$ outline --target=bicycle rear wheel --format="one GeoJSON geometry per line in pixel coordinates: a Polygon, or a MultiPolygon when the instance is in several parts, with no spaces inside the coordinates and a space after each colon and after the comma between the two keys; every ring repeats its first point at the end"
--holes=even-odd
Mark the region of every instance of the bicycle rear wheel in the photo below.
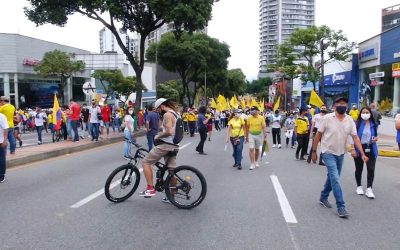
{"type": "Polygon", "coordinates": [[[199,205],[204,199],[206,195],[207,191],[207,186],[206,181],[204,177],[200,171],[193,167],[189,166],[179,166],[170,174],[168,176],[165,182],[166,184],[165,192],[167,197],[172,204],[179,208],[184,209],[190,209],[195,207],[199,205]]]}
{"type": "Polygon", "coordinates": [[[124,201],[130,197],[136,190],[139,184],[140,180],[140,173],[138,169],[131,164],[128,164],[121,166],[116,169],[111,173],[106,182],[105,187],[105,195],[107,199],[111,201],[116,203],[124,201]]]}

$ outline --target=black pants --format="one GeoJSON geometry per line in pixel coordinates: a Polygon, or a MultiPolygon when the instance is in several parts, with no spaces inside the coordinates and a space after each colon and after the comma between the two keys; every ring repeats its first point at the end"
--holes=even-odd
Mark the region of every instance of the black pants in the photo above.
{"type": "Polygon", "coordinates": [[[272,128],[272,134],[273,140],[273,144],[276,144],[277,141],[279,145],[280,143],[281,145],[281,129],[279,128],[272,128]]]}
{"type": "Polygon", "coordinates": [[[207,132],[208,132],[206,127],[202,127],[198,129],[199,131],[200,137],[200,141],[196,148],[196,151],[200,152],[198,153],[203,153],[204,151],[204,144],[207,138],[207,132]]]}
{"type": "MultiPolygon", "coordinates": [[[[365,153],[366,155],[369,159],[366,164],[367,168],[367,188],[368,188],[372,187],[374,178],[376,159],[373,154],[372,150],[372,148],[370,153],[365,153]]],[[[357,184],[357,186],[361,186],[361,182],[363,169],[364,163],[361,157],[362,156],[354,158],[354,160],[356,169],[355,173],[355,177],[357,184]]],[[[367,146],[363,144],[364,152],[367,147],[367,146]]]]}
{"type": "Polygon", "coordinates": [[[189,121],[188,124],[189,122],[189,126],[190,136],[193,137],[195,132],[196,126],[196,122],[194,121],[189,121]]]}
{"type": "Polygon", "coordinates": [[[221,129],[219,125],[220,121],[219,120],[216,120],[214,121],[215,129],[218,131],[222,130],[221,129]]]}
{"type": "Polygon", "coordinates": [[[304,157],[305,153],[306,154],[308,143],[307,138],[307,134],[297,134],[297,138],[298,146],[296,152],[296,157],[301,151],[300,157],[304,157]]]}

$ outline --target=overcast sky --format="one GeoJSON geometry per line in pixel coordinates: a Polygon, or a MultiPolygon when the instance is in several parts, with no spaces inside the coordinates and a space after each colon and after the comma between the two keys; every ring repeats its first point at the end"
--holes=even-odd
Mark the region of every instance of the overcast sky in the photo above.
{"type": "MultiPolygon", "coordinates": [[[[258,50],[259,34],[258,30],[259,0],[220,0],[213,8],[213,19],[209,24],[209,35],[227,43],[231,48],[230,68],[241,68],[249,79],[257,78],[258,68],[258,50]]],[[[23,12],[23,7],[28,5],[27,0],[0,0],[0,33],[15,33],[72,46],[94,52],[99,52],[98,32],[102,27],[100,23],[78,15],[72,16],[66,26],[62,28],[50,25],[45,25],[37,27],[26,18],[23,12]]],[[[316,26],[325,24],[336,30],[342,29],[350,40],[360,42],[380,33],[381,29],[381,9],[400,3],[400,0],[316,0],[316,26]]]]}

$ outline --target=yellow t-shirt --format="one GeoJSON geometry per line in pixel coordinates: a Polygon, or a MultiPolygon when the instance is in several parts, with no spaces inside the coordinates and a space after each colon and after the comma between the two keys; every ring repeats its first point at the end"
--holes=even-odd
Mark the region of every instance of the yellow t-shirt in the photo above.
{"type": "Polygon", "coordinates": [[[357,109],[355,110],[351,109],[349,112],[349,114],[352,118],[355,122],[356,121],[359,115],[359,111],[357,109]]]}
{"type": "Polygon", "coordinates": [[[308,121],[307,117],[301,118],[303,117],[299,117],[295,120],[295,124],[296,134],[306,134],[307,132],[309,122],[308,121]]]}
{"type": "Polygon", "coordinates": [[[9,128],[14,128],[14,124],[13,119],[15,111],[15,107],[13,105],[9,104],[6,104],[0,107],[0,113],[1,113],[6,117],[9,128]]]}
{"type": "Polygon", "coordinates": [[[188,120],[188,113],[186,112],[182,114],[182,121],[187,122],[188,120]]]}
{"type": "Polygon", "coordinates": [[[249,133],[253,135],[257,135],[261,134],[263,125],[265,127],[266,125],[265,121],[263,117],[259,115],[256,117],[252,116],[254,115],[249,115],[246,122],[249,130],[249,133]]]}
{"type": "Polygon", "coordinates": [[[196,115],[191,113],[189,113],[188,116],[188,121],[191,122],[195,122],[197,119],[196,115]]]}
{"type": "Polygon", "coordinates": [[[231,130],[230,137],[244,136],[244,129],[245,121],[241,118],[233,118],[228,122],[228,126],[231,126],[231,130]]]}

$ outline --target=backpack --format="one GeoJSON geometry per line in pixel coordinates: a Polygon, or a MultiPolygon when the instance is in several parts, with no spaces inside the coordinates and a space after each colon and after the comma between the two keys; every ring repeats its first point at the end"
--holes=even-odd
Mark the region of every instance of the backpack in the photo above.
{"type": "Polygon", "coordinates": [[[184,133],[183,124],[183,122],[181,116],[178,115],[174,112],[170,112],[175,116],[176,120],[175,129],[175,134],[173,139],[173,143],[175,144],[179,144],[182,141],[184,133]]]}

